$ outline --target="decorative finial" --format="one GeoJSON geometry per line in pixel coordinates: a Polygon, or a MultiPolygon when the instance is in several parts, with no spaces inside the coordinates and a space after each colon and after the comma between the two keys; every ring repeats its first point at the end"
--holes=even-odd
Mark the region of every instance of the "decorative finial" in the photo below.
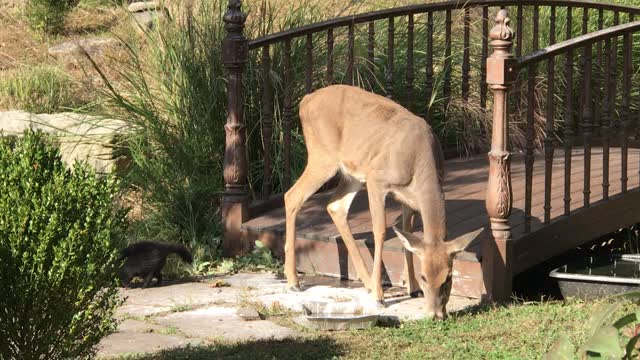
{"type": "Polygon", "coordinates": [[[225,29],[230,33],[241,32],[244,27],[244,25],[246,18],[246,14],[243,13],[241,9],[241,0],[229,0],[228,6],[226,11],[223,17],[223,21],[225,22],[225,29]]]}
{"type": "Polygon", "coordinates": [[[514,31],[509,27],[510,22],[510,18],[508,17],[508,13],[506,9],[501,9],[497,14],[495,20],[495,26],[491,30],[488,37],[492,40],[505,41],[512,41],[514,37],[514,31]]]}

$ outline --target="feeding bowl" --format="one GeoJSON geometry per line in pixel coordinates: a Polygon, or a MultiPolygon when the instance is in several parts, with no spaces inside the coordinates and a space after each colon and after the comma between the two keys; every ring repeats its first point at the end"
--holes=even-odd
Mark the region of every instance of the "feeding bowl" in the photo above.
{"type": "Polygon", "coordinates": [[[380,311],[376,308],[362,303],[358,301],[336,302],[322,301],[308,301],[303,304],[304,315],[298,318],[298,322],[308,327],[323,330],[336,330],[365,329],[374,326],[377,322],[380,316],[380,311]]]}
{"type": "Polygon", "coordinates": [[[591,257],[581,258],[551,271],[549,276],[557,280],[561,292],[564,297],[577,297],[585,299],[589,299],[632,291],[637,290],[640,286],[640,255],[632,255],[617,255],[610,257],[591,257]]]}

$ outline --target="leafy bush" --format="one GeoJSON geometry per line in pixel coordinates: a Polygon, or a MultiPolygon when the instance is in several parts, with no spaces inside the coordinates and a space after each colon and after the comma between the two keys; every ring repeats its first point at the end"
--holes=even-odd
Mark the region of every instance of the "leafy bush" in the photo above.
{"type": "MultiPolygon", "coordinates": [[[[561,335],[547,355],[547,359],[559,360],[570,359],[637,359],[640,355],[640,351],[637,346],[640,339],[640,310],[636,307],[635,311],[626,313],[620,316],[611,324],[610,320],[616,312],[624,307],[621,302],[615,302],[601,307],[599,311],[595,312],[589,321],[589,337],[576,353],[573,345],[566,335],[561,335]]],[[[630,299],[640,306],[640,291],[622,295],[623,298],[630,299]]]]}
{"type": "Polygon", "coordinates": [[[63,111],[82,106],[84,102],[75,89],[73,81],[70,77],[57,67],[45,65],[39,65],[30,67],[23,67],[9,72],[0,79],[0,108],[19,109],[35,113],[53,113],[63,111]]]}
{"type": "Polygon", "coordinates": [[[42,134],[27,131],[21,139],[0,138],[0,237],[0,343],[0,359],[51,359],[92,358],[99,340],[114,330],[113,313],[121,303],[117,288],[117,256],[125,225],[125,213],[114,206],[114,198],[120,186],[112,176],[99,177],[85,166],[77,163],[71,170],[64,167],[58,150],[49,145],[42,134]]]}
{"type": "Polygon", "coordinates": [[[79,0],[30,0],[27,5],[26,10],[27,19],[33,29],[49,34],[60,34],[64,28],[64,23],[67,15],[79,2],[79,0]]]}

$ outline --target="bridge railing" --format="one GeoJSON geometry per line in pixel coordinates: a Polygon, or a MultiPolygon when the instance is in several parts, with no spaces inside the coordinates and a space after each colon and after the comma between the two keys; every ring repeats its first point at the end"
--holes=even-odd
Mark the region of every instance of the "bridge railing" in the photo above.
{"type": "MultiPolygon", "coordinates": [[[[544,151],[544,184],[534,182],[534,167],[536,147],[532,136],[527,136],[527,145],[524,152],[524,218],[511,219],[510,224],[522,226],[525,233],[535,230],[531,219],[541,216],[543,220],[539,227],[563,220],[598,203],[602,204],[614,197],[640,187],[640,174],[631,174],[629,168],[639,170],[637,155],[630,156],[629,149],[638,147],[638,130],[640,126],[640,93],[636,85],[640,71],[640,21],[634,21],[636,17],[630,13],[628,23],[610,27],[557,43],[517,59],[515,69],[525,76],[527,86],[526,121],[527,134],[533,133],[536,118],[540,118],[545,126],[542,147],[544,151]],[[535,203],[534,191],[538,193],[544,191],[544,204],[535,203]],[[562,152],[563,161],[553,160],[556,149],[562,152]],[[562,174],[563,181],[553,176],[555,171],[562,174]],[[544,88],[544,97],[537,96],[540,87],[544,88]]],[[[551,247],[543,247],[519,257],[517,268],[525,269],[568,248],[572,241],[570,233],[566,239],[551,247]]],[[[613,20],[618,23],[618,13],[613,20]]]]}
{"type": "MultiPolygon", "coordinates": [[[[525,75],[514,76],[511,83],[499,84],[496,77],[486,65],[489,49],[491,15],[503,8],[516,14],[515,39],[515,57],[555,43],[555,37],[550,35],[564,26],[568,39],[608,26],[614,21],[629,22],[631,14],[640,14],[639,9],[590,1],[520,1],[486,0],[452,1],[408,6],[334,19],[250,40],[242,34],[246,17],[242,11],[240,0],[230,0],[224,19],[228,34],[223,43],[223,61],[228,71],[228,100],[224,170],[225,186],[222,210],[224,225],[223,251],[231,255],[248,250],[250,244],[241,243],[241,223],[261,212],[281,203],[281,193],[287,190],[297,175],[293,170],[293,147],[300,138],[296,110],[299,101],[304,94],[333,83],[353,84],[390,97],[422,116],[436,128],[456,120],[447,113],[457,102],[461,107],[493,110],[493,118],[489,113],[486,133],[493,131],[492,146],[507,151],[507,118],[511,123],[511,131],[529,129],[526,122],[518,123],[519,112],[526,100],[521,87],[529,89],[525,75]],[[500,86],[513,86],[511,102],[505,102],[503,123],[496,121],[496,100],[487,96],[487,81],[492,80],[492,91],[503,91],[500,86]],[[259,129],[262,148],[248,150],[261,152],[263,159],[251,168],[247,155],[247,125],[259,129]],[[263,79],[259,97],[248,99],[243,91],[243,76],[253,76],[263,79]],[[261,180],[249,186],[249,175],[261,173],[261,180]],[[571,18],[581,11],[583,26],[579,27],[571,18]],[[259,60],[251,67],[246,64],[250,56],[259,60]],[[596,13],[598,18],[596,26],[587,20],[596,13]],[[504,134],[502,140],[496,139],[496,132],[504,134]],[[510,109],[514,115],[506,116],[510,109]]],[[[497,181],[504,173],[491,170],[490,187],[505,185],[497,181]]],[[[502,208],[495,218],[507,218],[502,208]]],[[[507,227],[499,237],[508,240],[507,227]]],[[[497,165],[505,162],[496,158],[497,165]]]]}

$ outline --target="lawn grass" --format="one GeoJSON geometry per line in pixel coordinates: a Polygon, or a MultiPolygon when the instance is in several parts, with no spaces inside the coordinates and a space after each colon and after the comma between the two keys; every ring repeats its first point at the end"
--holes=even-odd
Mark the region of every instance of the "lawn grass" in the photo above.
{"type": "MultiPolygon", "coordinates": [[[[587,337],[588,318],[601,306],[607,304],[605,300],[587,302],[576,300],[567,301],[518,302],[508,306],[486,306],[455,314],[445,321],[424,320],[405,323],[397,327],[378,327],[365,331],[324,332],[299,328],[303,337],[296,339],[234,343],[218,341],[205,345],[164,351],[160,353],[122,357],[124,359],[275,359],[330,359],[334,358],[355,359],[535,359],[543,357],[562,332],[567,334],[574,344],[582,344],[587,337]]],[[[628,304],[620,312],[628,311],[632,305],[628,304]]]]}

